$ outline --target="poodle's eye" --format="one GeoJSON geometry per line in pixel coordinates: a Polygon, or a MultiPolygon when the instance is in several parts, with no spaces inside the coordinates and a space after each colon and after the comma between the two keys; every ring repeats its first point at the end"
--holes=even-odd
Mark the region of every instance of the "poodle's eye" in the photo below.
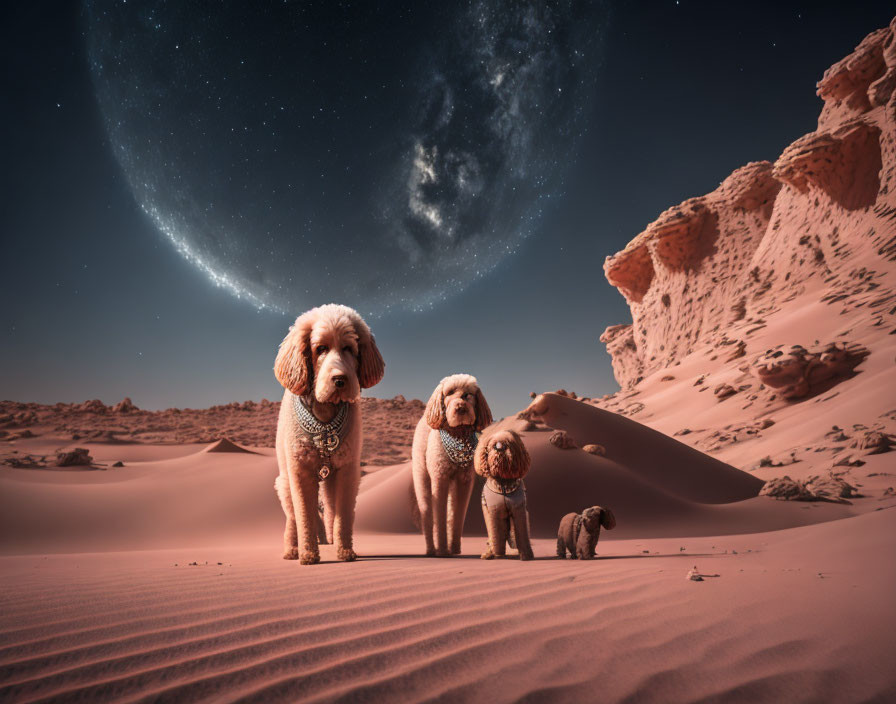
{"type": "Polygon", "coordinates": [[[352,353],[352,347],[349,345],[347,345],[343,347],[343,351],[345,352],[352,353]]]}
{"type": "Polygon", "coordinates": [[[469,392],[467,392],[463,394],[462,398],[469,401],[473,398],[473,394],[469,392]]]}
{"type": "Polygon", "coordinates": [[[325,345],[318,345],[315,351],[319,355],[325,354],[328,350],[329,348],[325,345]]]}

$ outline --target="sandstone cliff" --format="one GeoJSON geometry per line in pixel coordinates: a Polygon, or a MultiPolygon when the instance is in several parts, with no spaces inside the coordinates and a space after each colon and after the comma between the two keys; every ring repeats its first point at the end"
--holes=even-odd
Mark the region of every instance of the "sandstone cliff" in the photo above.
{"type": "Polygon", "coordinates": [[[604,268],[608,281],[619,289],[630,305],[633,324],[609,327],[601,338],[612,355],[615,375],[622,389],[632,388],[651,373],[680,361],[703,346],[752,349],[751,335],[780,310],[781,303],[796,298],[814,286],[820,299],[829,294],[832,315],[864,306],[863,317],[882,313],[891,323],[896,249],[896,19],[891,26],[869,34],[851,55],[829,68],[816,86],[824,104],[816,131],[794,141],[774,163],[753,162],[735,171],[712,193],[686,201],[664,212],[622,251],[607,258],[604,268]]]}
{"type": "Polygon", "coordinates": [[[601,337],[612,357],[614,373],[623,391],[589,402],[630,417],[767,480],[785,473],[803,479],[817,473],[853,480],[871,494],[893,495],[892,454],[881,460],[866,457],[873,438],[896,436],[896,118],[896,18],[889,26],[867,35],[854,52],[828,69],[816,86],[823,105],[816,130],[792,142],[774,163],[754,162],[735,170],[711,193],[688,200],[664,212],[620,252],[605,259],[605,275],[629,303],[633,323],[610,326],[601,337]]]}

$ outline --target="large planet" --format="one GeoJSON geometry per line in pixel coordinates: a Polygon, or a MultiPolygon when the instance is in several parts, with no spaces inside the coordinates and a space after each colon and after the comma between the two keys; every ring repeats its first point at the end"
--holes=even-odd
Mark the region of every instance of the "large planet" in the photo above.
{"type": "Polygon", "coordinates": [[[205,3],[166,1],[85,3],[87,48],[96,96],[112,148],[138,205],[177,250],[216,284],[258,307],[290,312],[335,299],[369,314],[430,307],[487,274],[539,228],[543,213],[560,197],[593,103],[605,13],[601,5],[563,1],[376,4],[331,2],[205,3]]]}

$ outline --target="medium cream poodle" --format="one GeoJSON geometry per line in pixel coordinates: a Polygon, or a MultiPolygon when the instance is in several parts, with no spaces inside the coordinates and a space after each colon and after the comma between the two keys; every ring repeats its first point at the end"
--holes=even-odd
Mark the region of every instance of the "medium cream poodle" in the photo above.
{"type": "Polygon", "coordinates": [[[283,559],[300,559],[302,564],[319,563],[318,532],[319,486],[323,491],[324,526],[328,542],[334,542],[338,560],[355,560],[352,539],[355,504],[361,475],[360,464],[362,432],[359,398],[362,388],[372,387],[383,378],[384,363],[370,330],[359,314],[347,306],[328,304],[309,310],[298,318],[281,344],[274,366],[274,374],[285,390],[280,410],[276,439],[276,449],[280,473],[274,484],[286,516],[283,559]]]}
{"type": "Polygon", "coordinates": [[[467,374],[456,374],[443,378],[435,389],[416,428],[412,448],[412,468],[414,492],[426,549],[426,556],[449,556],[461,553],[461,537],[467,509],[473,487],[473,457],[477,440],[476,433],[492,423],[492,414],[475,377],[467,374]]]}
{"type": "Polygon", "coordinates": [[[532,560],[534,556],[531,545],[525,485],[522,480],[528,472],[531,464],[529,454],[519,434],[512,430],[498,430],[481,437],[475,453],[474,466],[476,473],[485,478],[481,502],[489,539],[488,549],[480,556],[485,560],[504,556],[507,543],[518,549],[520,560],[532,560]]]}
{"type": "Polygon", "coordinates": [[[611,510],[598,506],[594,506],[584,510],[582,514],[570,513],[562,518],[558,529],[557,548],[557,556],[564,560],[568,550],[572,559],[593,559],[600,532],[601,526],[611,531],[616,525],[616,520],[611,510]]]}

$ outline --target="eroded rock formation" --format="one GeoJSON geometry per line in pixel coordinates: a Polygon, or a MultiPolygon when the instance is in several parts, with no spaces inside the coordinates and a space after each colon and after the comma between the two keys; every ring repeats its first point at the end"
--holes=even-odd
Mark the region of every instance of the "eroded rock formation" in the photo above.
{"type": "MultiPolygon", "coordinates": [[[[724,361],[746,356],[751,361],[763,350],[750,349],[749,334],[767,325],[767,319],[784,303],[817,285],[825,302],[878,308],[882,323],[885,316],[893,317],[896,237],[896,18],[888,27],[869,33],[852,54],[828,69],[817,85],[817,95],[824,101],[817,130],[792,142],[775,162],[753,162],[735,171],[712,192],[666,210],[620,252],[605,259],[604,274],[628,301],[633,323],[609,327],[601,337],[611,355],[615,375],[622,389],[630,389],[655,371],[673,365],[699,348],[733,344],[724,361]],[[875,306],[860,296],[874,292],[881,294],[875,306]]],[[[788,345],[798,340],[780,340],[788,345]]]]}

